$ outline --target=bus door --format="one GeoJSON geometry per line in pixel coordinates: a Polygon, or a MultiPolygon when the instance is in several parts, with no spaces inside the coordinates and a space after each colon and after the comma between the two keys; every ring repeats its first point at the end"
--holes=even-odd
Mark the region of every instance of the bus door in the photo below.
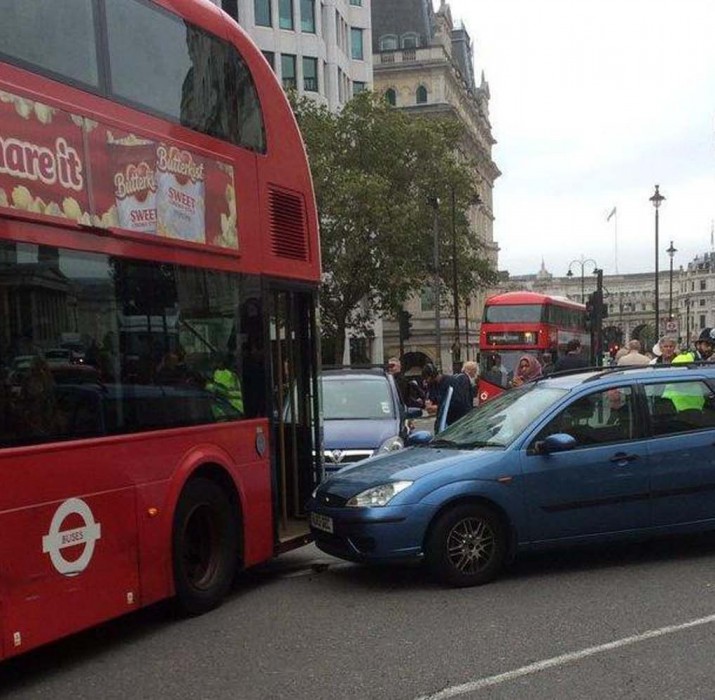
{"type": "Polygon", "coordinates": [[[279,546],[297,538],[307,537],[309,531],[304,506],[320,477],[320,429],[318,407],[318,385],[317,380],[318,358],[314,292],[273,288],[269,294],[269,320],[273,413],[274,505],[277,517],[277,539],[279,546]]]}

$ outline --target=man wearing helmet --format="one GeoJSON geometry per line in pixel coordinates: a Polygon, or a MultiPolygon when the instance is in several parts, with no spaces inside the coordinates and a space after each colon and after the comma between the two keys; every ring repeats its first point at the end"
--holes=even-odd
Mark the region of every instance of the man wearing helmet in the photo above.
{"type": "Polygon", "coordinates": [[[702,330],[695,344],[695,351],[690,351],[682,352],[673,360],[673,364],[696,362],[715,362],[715,358],[712,353],[715,349],[715,329],[707,327],[702,330]]]}

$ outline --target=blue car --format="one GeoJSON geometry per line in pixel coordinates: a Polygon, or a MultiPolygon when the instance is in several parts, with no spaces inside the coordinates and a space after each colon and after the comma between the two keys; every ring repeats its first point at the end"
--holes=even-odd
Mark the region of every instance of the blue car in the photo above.
{"type": "Polygon", "coordinates": [[[376,457],[340,471],[317,487],[308,505],[312,532],[318,547],[324,552],[351,561],[371,563],[423,560],[439,581],[456,586],[478,585],[496,578],[506,561],[523,551],[648,535],[715,529],[715,365],[656,365],[577,373],[540,380],[512,390],[484,404],[423,445],[376,457]]]}
{"type": "Polygon", "coordinates": [[[406,419],[421,416],[421,409],[407,408],[402,402],[393,377],[381,369],[341,369],[324,371],[320,379],[321,383],[324,427],[324,468],[327,475],[351,464],[361,461],[374,455],[392,452],[403,448],[407,437],[406,419]]]}

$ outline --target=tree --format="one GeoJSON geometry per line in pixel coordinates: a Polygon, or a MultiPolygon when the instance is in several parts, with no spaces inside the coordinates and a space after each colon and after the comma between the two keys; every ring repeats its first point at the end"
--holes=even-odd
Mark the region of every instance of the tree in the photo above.
{"type": "Polygon", "coordinates": [[[459,286],[461,298],[491,280],[491,273],[481,255],[481,245],[469,231],[467,212],[476,197],[472,167],[460,158],[459,145],[463,132],[456,120],[426,119],[409,116],[389,106],[380,96],[365,92],[352,99],[338,115],[308,98],[293,97],[294,109],[304,137],[312,171],[320,221],[323,274],[321,297],[322,334],[332,339],[333,357],[324,358],[334,364],[342,359],[346,327],[365,331],[378,314],[395,316],[408,295],[432,280],[434,201],[445,203],[438,207],[442,246],[440,278],[446,285],[452,285],[452,194],[454,190],[456,246],[459,263],[459,286]]]}

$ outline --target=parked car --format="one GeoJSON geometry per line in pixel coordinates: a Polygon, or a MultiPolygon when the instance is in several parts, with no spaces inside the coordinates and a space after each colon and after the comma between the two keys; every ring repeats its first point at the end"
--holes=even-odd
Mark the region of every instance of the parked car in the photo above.
{"type": "Polygon", "coordinates": [[[350,464],[363,460],[376,454],[387,453],[402,449],[407,435],[406,419],[421,415],[421,409],[405,407],[401,402],[397,388],[391,375],[380,369],[342,369],[324,371],[321,376],[324,425],[324,461],[326,474],[330,474],[350,464]]]}
{"type": "Polygon", "coordinates": [[[484,404],[422,446],[380,456],[342,470],[320,485],[307,506],[317,547],[330,554],[357,562],[389,562],[401,560],[425,560],[432,573],[442,582],[458,586],[481,584],[495,578],[507,560],[522,551],[651,535],[715,529],[715,367],[711,365],[659,365],[642,368],[616,368],[543,379],[512,390],[484,404]]]}

